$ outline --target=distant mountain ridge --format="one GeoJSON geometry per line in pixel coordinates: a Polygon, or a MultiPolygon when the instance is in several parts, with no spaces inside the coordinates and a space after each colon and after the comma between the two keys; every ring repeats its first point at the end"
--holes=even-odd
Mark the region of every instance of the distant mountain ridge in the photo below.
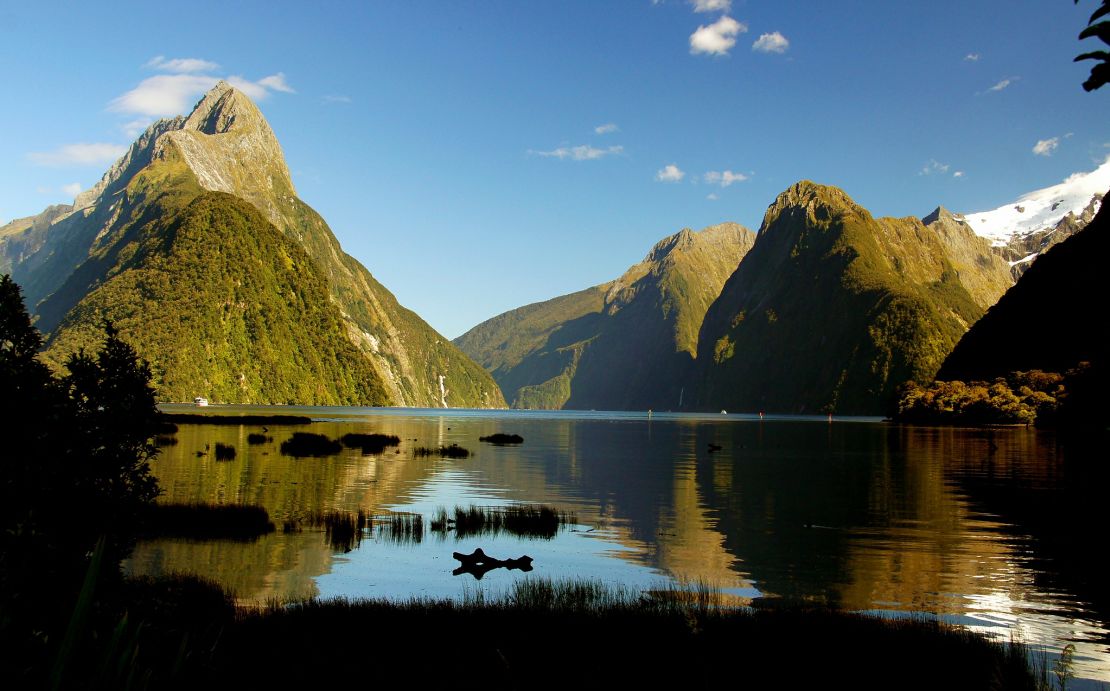
{"type": "Polygon", "coordinates": [[[620,278],[576,293],[513,310],[483,322],[455,340],[458,345],[492,373],[515,408],[616,409],[677,409],[692,375],[702,318],[736,265],[754,242],[754,234],[735,223],[724,223],[695,232],[687,228],[656,243],[642,261],[629,268],[620,278]]]}
{"type": "MultiPolygon", "coordinates": [[[[89,311],[88,297],[130,269],[150,239],[150,234],[208,192],[222,192],[252,204],[265,222],[304,249],[315,270],[310,274],[323,286],[342,333],[353,349],[348,355],[365,359],[377,382],[366,390],[385,392],[380,402],[393,405],[492,407],[504,406],[504,400],[491,377],[411,311],[407,310],[354,259],[344,253],[323,219],[297,197],[279,143],[259,110],[246,96],[222,81],[207,93],[189,115],[153,123],[93,188],[79,195],[71,209],[54,209],[51,220],[42,215],[0,228],[0,263],[20,283],[40,329],[50,333],[49,347],[55,360],[64,359],[64,349],[84,341],[64,334],[80,326],[71,316],[81,314],[90,319],[114,317],[118,304],[99,303],[100,312],[89,311]]],[[[122,331],[155,366],[167,354],[145,350],[144,325],[122,331]]],[[[287,402],[284,393],[272,396],[266,382],[249,393],[249,402],[287,402]]],[[[227,199],[209,198],[209,203],[221,207],[235,206],[227,199]]],[[[256,228],[259,219],[243,220],[243,227],[256,228]]],[[[225,374],[214,370],[210,374],[218,381],[225,374]]],[[[193,382],[201,395],[204,381],[193,382]]],[[[249,263],[240,269],[249,272],[253,267],[249,263]]]]}

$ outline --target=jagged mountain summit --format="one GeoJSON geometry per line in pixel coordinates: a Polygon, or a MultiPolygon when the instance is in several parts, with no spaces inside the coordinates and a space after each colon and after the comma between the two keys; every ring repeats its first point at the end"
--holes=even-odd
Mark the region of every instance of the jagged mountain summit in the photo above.
{"type": "Polygon", "coordinates": [[[1041,253],[1085,227],[1098,212],[1104,195],[1110,187],[1110,158],[1094,171],[1074,174],[1061,183],[1022,195],[1016,201],[993,210],[956,216],[957,220],[963,222],[977,234],[989,240],[995,252],[1010,263],[1015,281],[1041,253]]]}
{"type": "Polygon", "coordinates": [[[968,278],[957,275],[976,270],[973,260],[959,273],[948,255],[946,239],[916,218],[875,218],[838,188],[803,181],[786,190],[768,208],[756,241],[705,316],[698,342],[698,408],[712,410],[860,414],[881,414],[903,381],[929,381],[965,330],[980,317],[984,310],[967,289],[968,278]]]}
{"type": "Polygon", "coordinates": [[[734,223],[724,223],[695,232],[687,228],[658,242],[641,262],[629,268],[620,278],[576,293],[525,306],[485,321],[455,340],[459,346],[491,372],[514,407],[556,409],[679,409],[692,407],[694,362],[702,319],[724,283],[754,242],[754,233],[734,223]]]}
{"type": "Polygon", "coordinates": [[[500,407],[505,402],[491,377],[416,315],[403,307],[359,262],[345,253],[323,219],[297,196],[278,140],[253,101],[223,81],[207,92],[189,115],[153,123],[93,188],[78,196],[71,208],[55,208],[0,228],[0,265],[19,282],[40,329],[49,334],[47,358],[57,362],[92,338],[99,320],[110,317],[153,365],[161,397],[171,400],[203,395],[225,402],[359,403],[422,406],[500,407]],[[205,239],[219,243],[212,252],[205,239]]]}

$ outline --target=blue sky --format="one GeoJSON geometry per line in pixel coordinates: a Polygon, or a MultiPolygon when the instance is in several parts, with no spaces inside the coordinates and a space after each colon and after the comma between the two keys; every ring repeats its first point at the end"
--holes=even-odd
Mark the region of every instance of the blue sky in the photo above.
{"type": "Polygon", "coordinates": [[[345,247],[405,304],[450,338],[505,310],[612,280],[667,234],[729,220],[757,229],[765,209],[782,190],[801,178],[838,186],[877,215],[924,215],[940,204],[963,213],[989,209],[1076,172],[1092,170],[1110,155],[1110,88],[1089,95],[1079,87],[1089,69],[1071,58],[1100,46],[1075,40],[1096,0],[963,0],[959,2],[708,0],[397,2],[323,3],[189,3],[185,5],[0,2],[0,71],[5,101],[0,111],[0,222],[35,213],[94,184],[136,130],[156,116],[187,112],[208,83],[231,76],[256,99],[282,143],[299,195],[322,214],[345,247]]]}

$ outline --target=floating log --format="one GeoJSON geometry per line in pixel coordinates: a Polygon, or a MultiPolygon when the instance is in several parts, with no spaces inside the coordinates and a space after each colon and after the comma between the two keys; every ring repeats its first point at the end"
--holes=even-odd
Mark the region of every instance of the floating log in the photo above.
{"type": "Polygon", "coordinates": [[[456,576],[465,573],[471,574],[476,580],[480,580],[487,572],[499,568],[505,568],[511,570],[531,571],[533,559],[526,555],[513,559],[503,560],[487,556],[481,548],[476,548],[470,555],[457,552],[453,552],[453,558],[461,562],[461,566],[452,572],[456,576]]]}

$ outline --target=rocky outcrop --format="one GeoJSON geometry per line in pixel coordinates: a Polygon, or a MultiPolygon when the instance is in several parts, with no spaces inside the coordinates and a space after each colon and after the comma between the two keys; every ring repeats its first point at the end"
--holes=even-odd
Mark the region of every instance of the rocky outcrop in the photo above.
{"type": "Polygon", "coordinates": [[[955,269],[960,282],[979,306],[985,310],[995,303],[1013,283],[1010,267],[1007,261],[994,250],[986,239],[975,234],[962,217],[942,207],[938,208],[921,220],[941,240],[948,258],[955,269]]]}

